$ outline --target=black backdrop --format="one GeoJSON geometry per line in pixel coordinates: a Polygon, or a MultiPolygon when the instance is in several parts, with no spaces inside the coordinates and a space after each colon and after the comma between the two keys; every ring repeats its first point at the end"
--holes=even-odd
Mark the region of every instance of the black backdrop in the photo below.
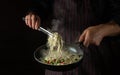
{"type": "MultiPolygon", "coordinates": [[[[31,29],[27,27],[22,19],[25,15],[30,6],[35,5],[32,2],[32,0],[1,0],[0,3],[0,75],[25,75],[23,74],[30,75],[44,75],[44,69],[40,68],[42,67],[38,65],[40,64],[36,62],[33,57],[33,53],[37,47],[41,46],[41,45],[46,43],[46,35],[41,32],[34,30],[31,29]]],[[[118,72],[119,74],[119,69],[116,69],[117,66],[119,68],[118,64],[120,63],[118,61],[119,57],[119,53],[118,51],[116,55],[114,56],[118,57],[114,59],[113,69],[118,71],[115,71],[115,73],[118,72]]],[[[114,47],[116,46],[116,50],[119,50],[120,48],[120,46],[117,46],[120,43],[116,44],[112,46],[114,47]]]]}
{"type": "Polygon", "coordinates": [[[44,72],[45,71],[40,68],[39,63],[36,62],[33,57],[33,53],[37,47],[38,47],[43,44],[45,44],[46,40],[46,35],[41,32],[34,30],[33,30],[29,28],[25,25],[24,21],[22,21],[22,17],[24,17],[26,12],[32,4],[31,0],[5,0],[1,2],[0,3],[0,75],[6,75],[10,74],[19,75],[27,74],[32,75],[43,75],[44,72]]]}

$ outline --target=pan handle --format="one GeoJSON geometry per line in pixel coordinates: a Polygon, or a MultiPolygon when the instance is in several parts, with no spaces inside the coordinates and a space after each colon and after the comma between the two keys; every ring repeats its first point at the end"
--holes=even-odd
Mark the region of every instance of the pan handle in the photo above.
{"type": "Polygon", "coordinates": [[[76,42],[75,44],[79,46],[81,48],[85,48],[85,45],[84,47],[83,42],[76,42]]]}

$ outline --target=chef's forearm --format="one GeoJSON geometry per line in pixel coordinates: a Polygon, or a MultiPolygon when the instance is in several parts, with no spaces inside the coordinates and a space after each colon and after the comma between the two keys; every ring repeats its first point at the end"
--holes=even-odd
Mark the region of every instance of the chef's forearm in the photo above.
{"type": "Polygon", "coordinates": [[[113,21],[111,21],[109,22],[104,24],[100,24],[104,26],[102,28],[104,29],[102,29],[104,33],[104,36],[116,36],[120,35],[120,25],[113,21]]]}

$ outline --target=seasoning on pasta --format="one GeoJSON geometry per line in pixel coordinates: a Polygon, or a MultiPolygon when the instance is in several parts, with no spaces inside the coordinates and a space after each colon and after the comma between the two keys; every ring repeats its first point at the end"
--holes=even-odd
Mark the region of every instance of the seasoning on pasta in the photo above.
{"type": "Polygon", "coordinates": [[[49,36],[48,39],[47,45],[49,49],[49,51],[47,55],[45,57],[41,58],[42,62],[47,63],[45,64],[56,65],[61,65],[70,64],[79,60],[80,59],[80,55],[70,53],[70,52],[66,50],[65,51],[63,47],[64,41],[63,41],[61,36],[56,32],[54,32],[52,37],[49,36]]]}

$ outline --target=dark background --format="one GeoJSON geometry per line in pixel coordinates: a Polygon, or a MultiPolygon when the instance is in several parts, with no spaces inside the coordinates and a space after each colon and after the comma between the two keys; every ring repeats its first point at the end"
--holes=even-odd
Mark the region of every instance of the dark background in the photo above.
{"type": "Polygon", "coordinates": [[[26,74],[33,75],[43,75],[44,72],[39,65],[39,63],[35,61],[33,57],[33,53],[36,49],[38,47],[44,44],[45,44],[46,40],[46,35],[41,32],[34,30],[33,30],[26,26],[23,20],[22,19],[25,15],[25,14],[31,5],[33,5],[32,1],[30,0],[5,0],[0,2],[0,75],[19,75],[19,74],[22,75],[26,74]]]}
{"type": "MultiPolygon", "coordinates": [[[[42,68],[41,67],[37,61],[36,62],[33,56],[33,53],[36,49],[37,48],[42,45],[46,43],[46,35],[41,32],[34,30],[33,30],[26,26],[23,20],[22,21],[22,17],[24,17],[29,8],[35,3],[31,2],[35,0],[1,0],[0,3],[0,75],[35,75],[44,75],[44,69],[42,68]]],[[[119,68],[118,63],[119,65],[119,52],[116,53],[118,54],[114,54],[116,58],[115,57],[113,65],[113,70],[115,70],[114,74],[115,73],[119,73],[119,69],[117,69],[115,68],[117,67],[119,68]]],[[[120,48],[120,42],[116,43],[113,42],[113,46],[112,44],[114,50],[119,50],[120,48]]]]}

